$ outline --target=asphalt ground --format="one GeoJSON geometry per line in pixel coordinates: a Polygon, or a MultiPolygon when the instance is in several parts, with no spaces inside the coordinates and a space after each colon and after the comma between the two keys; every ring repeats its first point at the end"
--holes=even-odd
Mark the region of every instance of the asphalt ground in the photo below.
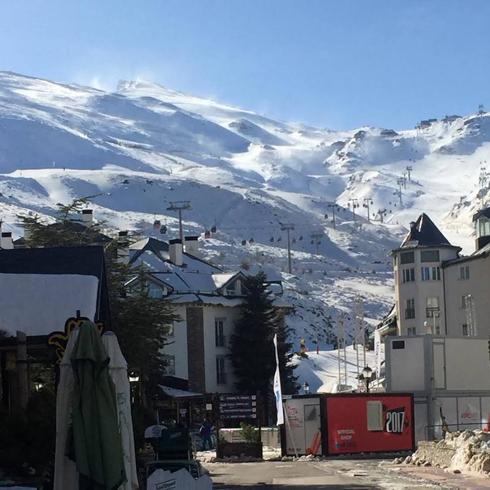
{"type": "Polygon", "coordinates": [[[212,478],[214,486],[217,490],[302,490],[309,488],[315,490],[335,490],[339,489],[368,490],[373,489],[406,490],[439,489],[444,490],[467,489],[475,490],[490,489],[490,478],[478,477],[451,473],[435,468],[418,467],[409,465],[393,465],[389,460],[371,459],[329,459],[320,461],[269,461],[250,463],[204,463],[212,478]]]}

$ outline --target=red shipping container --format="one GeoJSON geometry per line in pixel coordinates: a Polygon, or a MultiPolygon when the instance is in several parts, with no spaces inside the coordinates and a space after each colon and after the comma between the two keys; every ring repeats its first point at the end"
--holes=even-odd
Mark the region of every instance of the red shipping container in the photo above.
{"type": "Polygon", "coordinates": [[[367,452],[387,452],[409,450],[414,450],[414,423],[413,396],[404,394],[339,394],[326,396],[324,405],[328,446],[328,454],[334,455],[339,454],[367,452]]]}

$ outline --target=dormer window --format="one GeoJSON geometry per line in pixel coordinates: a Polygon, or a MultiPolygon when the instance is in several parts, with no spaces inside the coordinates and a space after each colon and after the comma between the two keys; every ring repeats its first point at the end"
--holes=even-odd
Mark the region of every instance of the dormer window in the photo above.
{"type": "Polygon", "coordinates": [[[479,237],[490,236],[490,221],[487,217],[483,216],[481,216],[477,221],[477,236],[479,237]]]}
{"type": "Polygon", "coordinates": [[[225,288],[224,293],[227,296],[237,296],[242,294],[241,289],[241,281],[238,279],[231,283],[225,288]]]}
{"type": "Polygon", "coordinates": [[[161,299],[165,294],[165,289],[158,285],[150,281],[148,284],[148,295],[150,298],[157,299],[161,299]]]}

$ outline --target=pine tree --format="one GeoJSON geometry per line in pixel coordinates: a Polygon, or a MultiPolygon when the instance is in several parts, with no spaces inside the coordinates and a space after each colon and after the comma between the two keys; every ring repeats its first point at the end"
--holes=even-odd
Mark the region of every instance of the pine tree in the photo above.
{"type": "Polygon", "coordinates": [[[165,360],[163,350],[166,341],[165,336],[169,324],[178,319],[168,302],[149,297],[146,285],[146,275],[143,267],[135,268],[117,261],[118,242],[101,234],[101,224],[94,223],[87,226],[76,226],[77,222],[72,220],[87,204],[87,198],[78,199],[67,205],[59,204],[55,224],[48,225],[41,220],[39,216],[19,216],[26,232],[25,236],[26,246],[31,247],[77,246],[84,245],[88,246],[105,242],[104,247],[112,327],[117,336],[123,353],[127,360],[129,369],[138,369],[147,396],[151,396],[155,392],[157,383],[165,373],[165,360]],[[126,286],[129,281],[137,277],[138,287],[128,292],[126,286]]]}
{"type": "Polygon", "coordinates": [[[295,393],[295,378],[293,374],[294,367],[290,365],[291,354],[291,345],[287,339],[288,332],[284,325],[282,316],[274,306],[265,282],[266,278],[264,273],[260,273],[254,276],[249,276],[243,281],[244,299],[241,312],[241,316],[235,323],[234,333],[231,338],[231,360],[236,380],[236,387],[239,392],[246,393],[253,393],[260,392],[265,395],[271,390],[272,379],[276,368],[273,340],[274,335],[278,333],[278,351],[282,382],[284,389],[295,393]]]}

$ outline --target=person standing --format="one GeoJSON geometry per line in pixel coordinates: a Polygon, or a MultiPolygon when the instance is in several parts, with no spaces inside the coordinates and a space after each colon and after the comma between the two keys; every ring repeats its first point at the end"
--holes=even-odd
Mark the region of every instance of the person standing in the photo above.
{"type": "Polygon", "coordinates": [[[199,434],[200,434],[202,441],[202,449],[205,450],[211,450],[213,447],[211,436],[212,431],[213,427],[212,423],[206,418],[200,428],[199,434]]]}

